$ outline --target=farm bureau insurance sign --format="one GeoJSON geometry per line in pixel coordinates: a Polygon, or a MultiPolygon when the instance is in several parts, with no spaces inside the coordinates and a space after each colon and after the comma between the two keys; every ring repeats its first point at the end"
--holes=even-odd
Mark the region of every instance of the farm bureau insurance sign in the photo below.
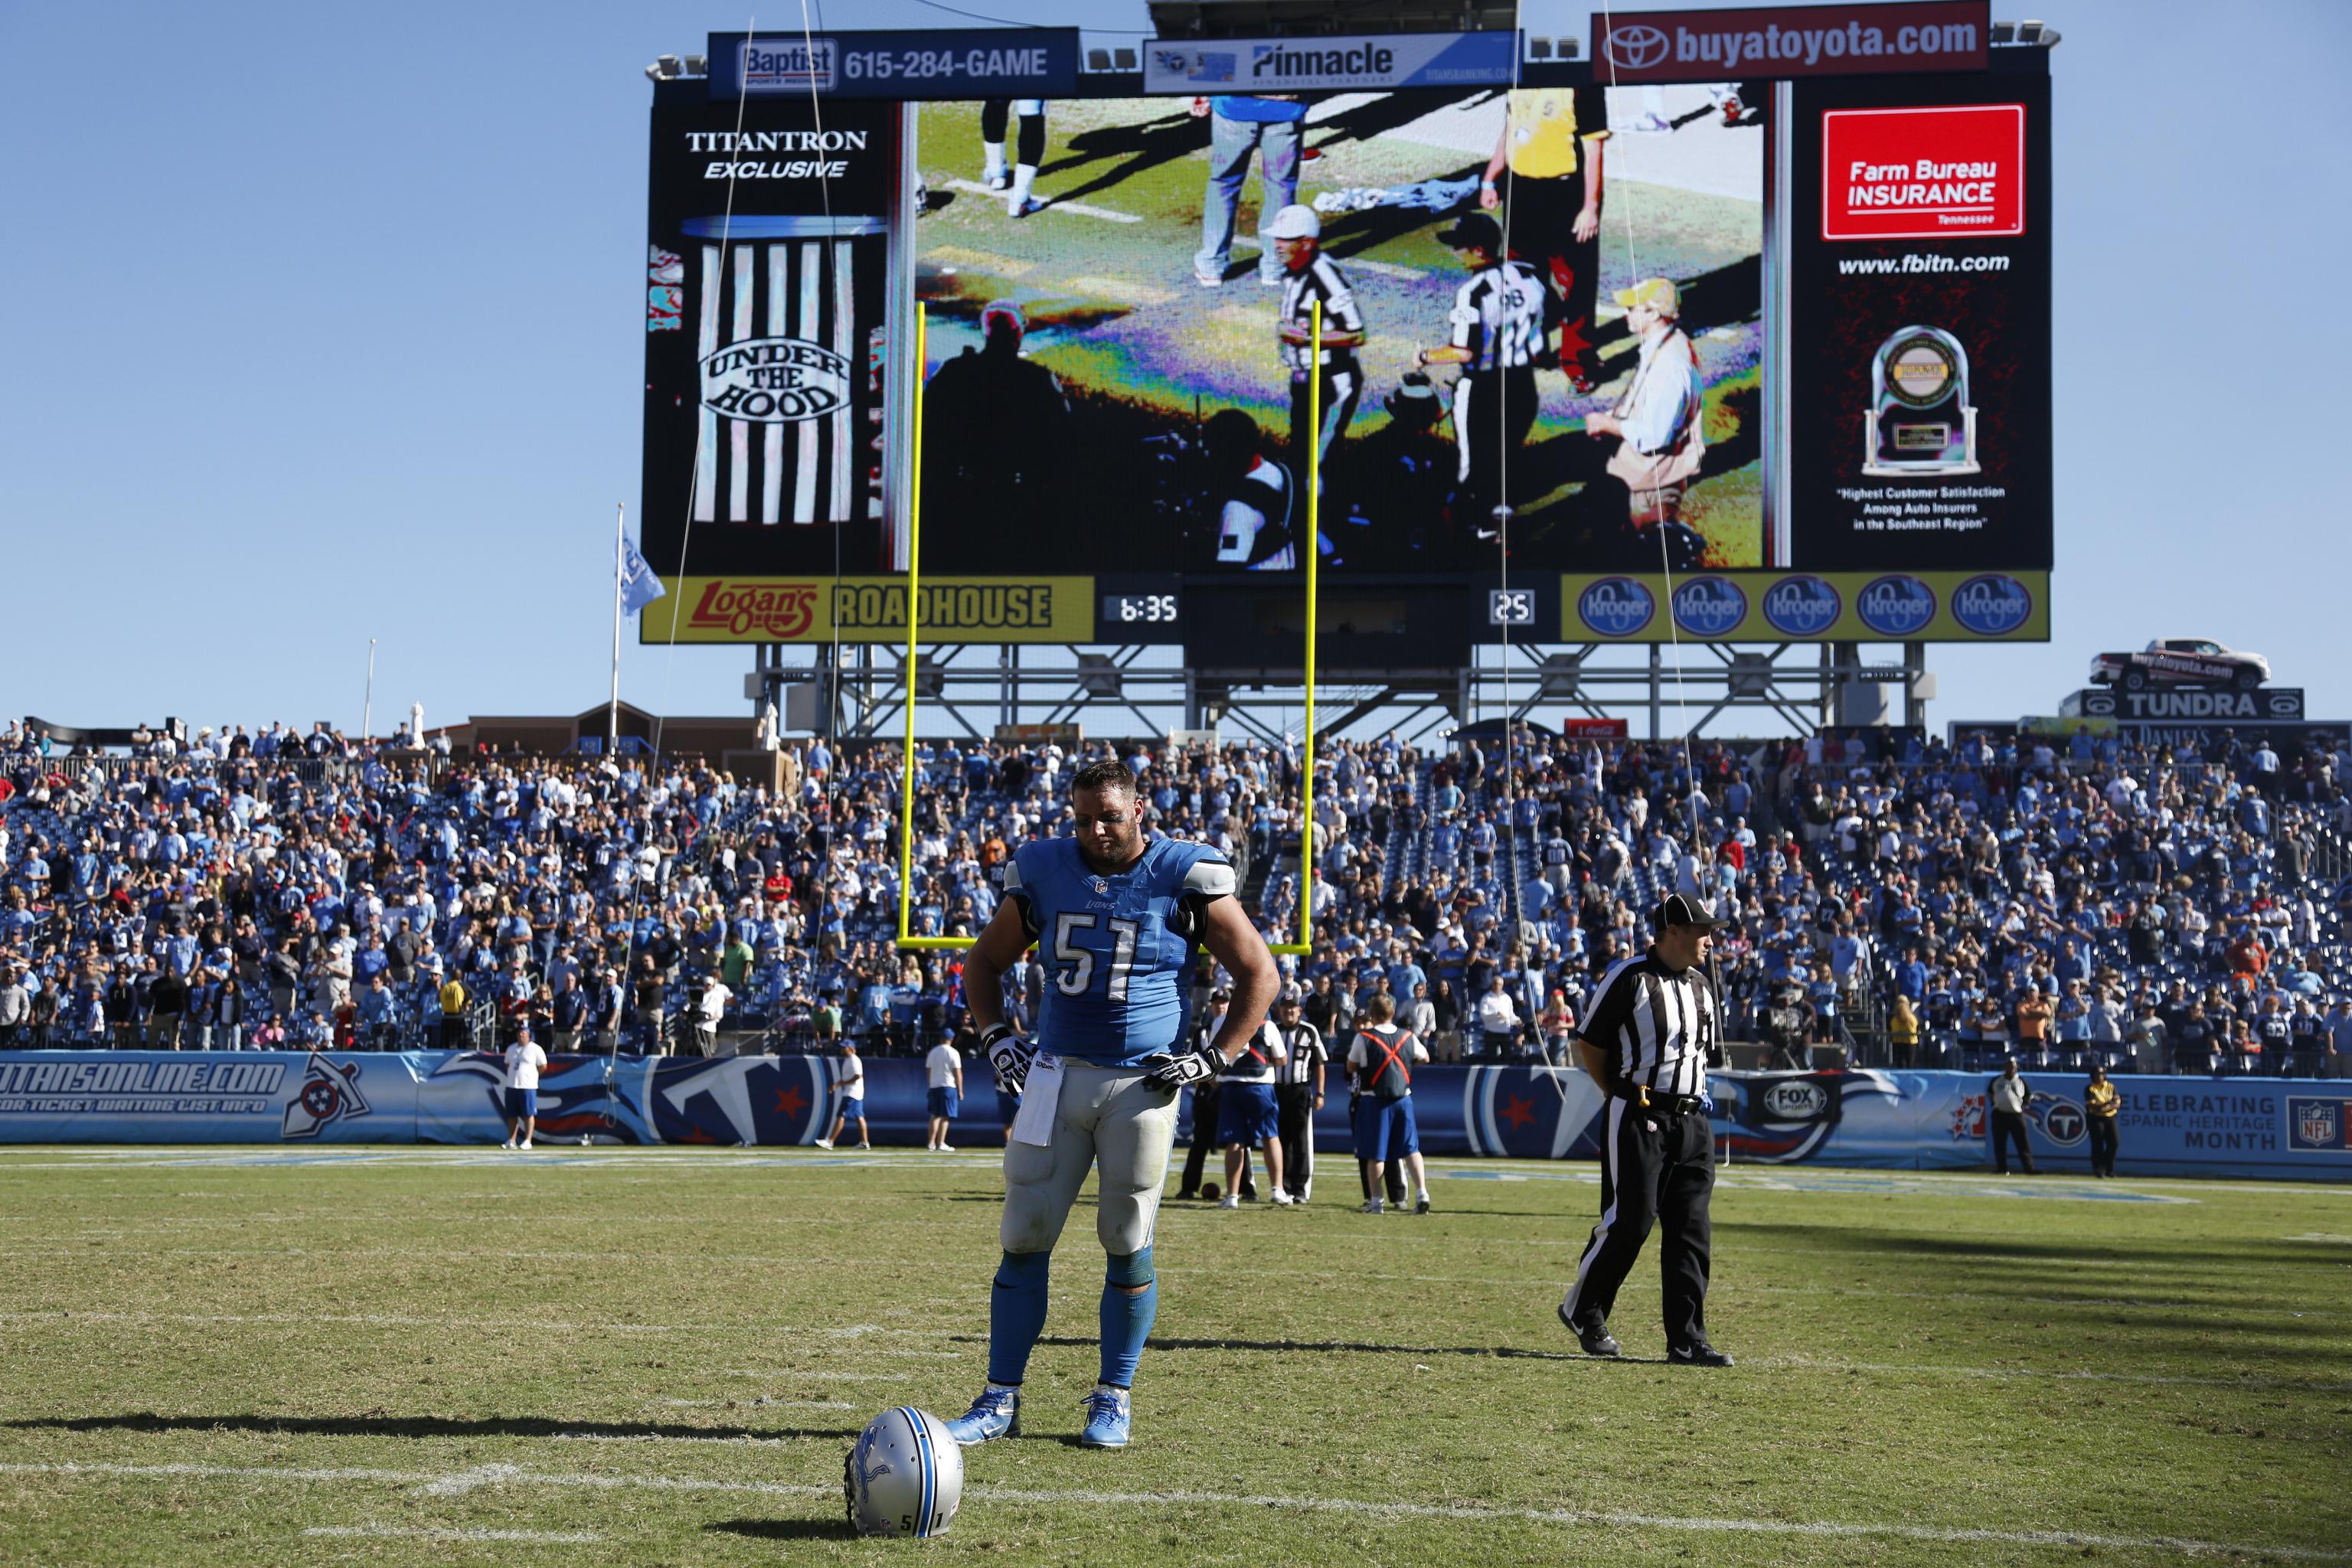
{"type": "Polygon", "coordinates": [[[1990,11],[1987,0],[1927,0],[1924,3],[1769,6],[1717,11],[1593,12],[1591,57],[1594,79],[1606,85],[1931,71],[1983,70],[1988,63],[1990,11]]]}

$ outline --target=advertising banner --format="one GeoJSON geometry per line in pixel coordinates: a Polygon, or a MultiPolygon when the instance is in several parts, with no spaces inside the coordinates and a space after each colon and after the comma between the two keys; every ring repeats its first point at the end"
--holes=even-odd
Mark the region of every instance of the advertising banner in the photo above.
{"type": "Polygon", "coordinates": [[[700,82],[658,95],[653,110],[646,289],[646,336],[641,550],[675,595],[682,561],[686,574],[835,569],[871,571],[887,564],[881,457],[890,217],[900,189],[897,106],[844,102],[818,111],[805,99],[763,98],[746,103],[697,102],[700,82]]]}
{"type": "Polygon", "coordinates": [[[1769,642],[1793,641],[2046,641],[2049,637],[2048,573],[1946,572],[1908,573],[1702,572],[1672,579],[1673,626],[1667,623],[1667,578],[1656,573],[1568,575],[1562,578],[1560,635],[1565,640],[1656,643],[1682,640],[1769,642]]]}
{"type": "Polygon", "coordinates": [[[1983,76],[1799,82],[1789,135],[1789,491],[1795,525],[1789,560],[1817,572],[1906,563],[1916,572],[1995,565],[2012,573],[2047,568],[2052,560],[2050,126],[2047,77],[2004,72],[1983,76]]]}
{"type": "Polygon", "coordinates": [[[1357,91],[1420,87],[1508,86],[1515,79],[1518,35],[1505,30],[1472,33],[1322,36],[1278,38],[1152,39],[1144,49],[1144,89],[1150,94],[1255,93],[1357,91]]]}
{"type": "Polygon", "coordinates": [[[1077,81],[1079,38],[1076,29],[1036,26],[1010,32],[1003,28],[756,35],[715,32],[708,37],[709,89],[713,100],[782,95],[863,98],[961,97],[1056,98],[1070,95],[1077,81]]]}
{"type": "Polygon", "coordinates": [[[1757,6],[1714,10],[1625,11],[1599,7],[1592,12],[1591,58],[1596,73],[1617,84],[1749,80],[1810,76],[1985,69],[1990,44],[1990,6],[1986,0],[1882,0],[1878,3],[1757,6]]]}
{"type": "Polygon", "coordinates": [[[2306,715],[2303,689],[2266,688],[2243,692],[2227,689],[2182,686],[2132,690],[2116,687],[2084,688],[2062,700],[2062,715],[2106,718],[2135,723],[2206,723],[2302,722],[2306,715]]]}
{"type": "MultiPolygon", "coordinates": [[[[0,1051],[0,1143],[499,1142],[506,1135],[499,1059],[485,1053],[197,1053],[0,1051]]],[[[838,1108],[838,1058],[799,1056],[699,1058],[556,1056],[541,1077],[538,1129],[547,1142],[803,1146],[828,1133],[838,1108]]],[[[1983,1076],[1953,1072],[1713,1073],[1716,1130],[1732,1162],[1913,1170],[1980,1168],[1990,1163],[1983,1076]]],[[[2336,1080],[2120,1076],[2119,1168],[2124,1174],[2205,1174],[2352,1181],[2352,1083],[2336,1080]]],[[[1584,1160],[1597,1155],[1604,1098],[1580,1071],[1534,1065],[1429,1066],[1414,1074],[1414,1104],[1422,1147],[1432,1154],[1584,1160]]],[[[2089,1145],[2082,1073],[2029,1072],[2031,1140],[2038,1165],[2058,1172],[2087,1171],[2089,1145]]],[[[927,1129],[926,1072],[919,1060],[881,1058],[865,1064],[866,1135],[877,1146],[908,1146],[927,1129]]],[[[978,1064],[970,1064],[950,1141],[975,1148],[1001,1145],[1007,1113],[978,1064]]],[[[1318,1151],[1345,1158],[1352,1149],[1344,1097],[1333,1096],[1315,1122],[1318,1151]]],[[[1189,1097],[1178,1136],[1190,1138],[1189,1097]]]]}
{"type": "MultiPolygon", "coordinates": [[[[674,632],[679,643],[901,643],[907,638],[908,580],[904,576],[709,577],[689,575],[671,595],[646,607],[639,617],[642,641],[667,644],[674,632]]],[[[1089,641],[1096,632],[1093,579],[1087,577],[988,578],[935,577],[926,573],[921,580],[920,638],[925,641],[989,644],[1089,641]]]]}

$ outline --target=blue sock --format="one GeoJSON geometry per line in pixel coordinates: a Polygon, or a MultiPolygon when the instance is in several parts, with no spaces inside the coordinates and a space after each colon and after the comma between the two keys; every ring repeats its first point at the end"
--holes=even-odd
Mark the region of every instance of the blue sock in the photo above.
{"type": "Polygon", "coordinates": [[[1050,1254],[1043,1252],[1020,1254],[1004,1253],[992,1291],[988,1377],[992,1384],[1019,1384],[1024,1380],[1026,1362],[1045,1325],[1048,1300],[1047,1286],[1050,1254]]]}
{"type": "Polygon", "coordinates": [[[1099,1315],[1101,1382],[1118,1388],[1131,1387],[1139,1357],[1156,1317],[1158,1292],[1150,1247],[1132,1254],[1109,1256],[1099,1315]],[[1139,1284],[1146,1287],[1139,1292],[1130,1292],[1139,1284]]]}

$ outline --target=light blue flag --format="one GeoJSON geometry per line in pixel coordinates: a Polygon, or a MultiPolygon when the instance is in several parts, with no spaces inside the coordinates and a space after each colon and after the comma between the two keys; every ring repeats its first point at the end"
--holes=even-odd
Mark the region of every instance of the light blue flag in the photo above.
{"type": "Polygon", "coordinates": [[[633,614],[666,595],[667,589],[634,542],[624,540],[621,588],[622,601],[625,610],[633,614]]]}

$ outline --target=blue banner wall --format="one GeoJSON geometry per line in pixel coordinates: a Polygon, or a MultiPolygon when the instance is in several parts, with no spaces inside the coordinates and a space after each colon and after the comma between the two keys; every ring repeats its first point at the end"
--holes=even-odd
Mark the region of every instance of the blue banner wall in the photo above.
{"type": "MultiPolygon", "coordinates": [[[[483,1053],[205,1053],[0,1051],[0,1142],[496,1142],[504,1137],[498,1059],[483,1053]]],[[[1734,1162],[1917,1169],[1979,1167],[1989,1163],[1984,1078],[1958,1072],[1716,1073],[1717,1130],[1734,1162]]],[[[695,1144],[806,1144],[827,1133],[835,1107],[836,1058],[815,1057],[688,1058],[557,1057],[541,1079],[540,1135],[550,1140],[695,1144]]],[[[2119,1170],[2127,1174],[2223,1174],[2352,1180],[2352,1080],[2132,1077],[2116,1079],[2122,1097],[2119,1170]]],[[[1415,1078],[1416,1113],[1423,1149],[1433,1154],[1585,1160],[1596,1156],[1602,1097],[1580,1072],[1524,1066],[1426,1067],[1415,1078]]],[[[2083,1074],[2032,1072],[2031,1114],[2036,1161],[2058,1172],[2089,1169],[2083,1074]]],[[[913,1060],[866,1063],[866,1130],[876,1145],[912,1146],[928,1126],[923,1067],[913,1060]]],[[[1003,1114],[985,1072],[971,1069],[950,1141],[976,1148],[1002,1143],[1003,1114]]],[[[1318,1150],[1344,1157],[1351,1148],[1344,1093],[1332,1095],[1317,1119],[1318,1150]]]]}

